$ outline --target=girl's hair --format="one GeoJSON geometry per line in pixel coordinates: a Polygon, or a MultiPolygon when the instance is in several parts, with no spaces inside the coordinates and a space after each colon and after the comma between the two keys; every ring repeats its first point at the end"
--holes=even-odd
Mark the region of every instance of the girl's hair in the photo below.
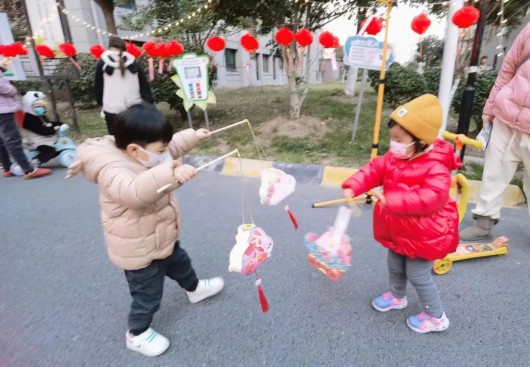
{"type": "Polygon", "coordinates": [[[388,128],[390,129],[396,126],[398,126],[406,132],[406,133],[412,137],[415,149],[415,153],[419,153],[425,150],[430,145],[421,142],[420,140],[408,131],[398,124],[395,120],[391,119],[390,119],[388,123],[388,128]]]}
{"type": "Polygon", "coordinates": [[[125,61],[123,57],[123,52],[120,48],[119,57],[119,66],[121,73],[122,78],[125,74],[126,70],[125,64],[125,61]]]}
{"type": "Polygon", "coordinates": [[[160,141],[167,144],[171,141],[174,131],[172,127],[161,112],[152,104],[143,103],[130,106],[127,110],[119,114],[116,119],[113,127],[116,145],[119,148],[125,150],[129,144],[133,143],[144,147],[149,144],[160,141]]]}
{"type": "Polygon", "coordinates": [[[125,74],[126,70],[125,64],[125,61],[122,56],[122,52],[126,51],[126,45],[124,40],[118,37],[111,37],[109,41],[109,48],[113,47],[119,49],[119,67],[121,72],[122,78],[125,74]]]}

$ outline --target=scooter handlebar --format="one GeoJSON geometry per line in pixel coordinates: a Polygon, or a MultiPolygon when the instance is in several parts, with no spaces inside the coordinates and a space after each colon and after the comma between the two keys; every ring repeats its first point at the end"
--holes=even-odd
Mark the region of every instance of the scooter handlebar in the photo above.
{"type": "Polygon", "coordinates": [[[447,131],[442,132],[442,137],[447,140],[451,140],[457,142],[459,142],[464,145],[467,145],[479,150],[483,148],[483,143],[479,141],[472,139],[468,137],[463,134],[454,134],[447,131]]]}

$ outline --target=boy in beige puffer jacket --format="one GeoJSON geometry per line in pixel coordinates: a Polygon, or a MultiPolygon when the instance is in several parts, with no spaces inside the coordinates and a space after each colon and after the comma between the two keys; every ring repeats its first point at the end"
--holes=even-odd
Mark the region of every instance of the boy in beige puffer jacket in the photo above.
{"type": "Polygon", "coordinates": [[[126,344],[128,348],[148,356],[157,356],[169,348],[169,340],[150,328],[154,313],[159,309],[165,276],[174,280],[187,291],[190,302],[195,303],[218,293],[222,290],[224,283],[222,278],[198,280],[187,253],[179,245],[179,213],[175,195],[166,193],[157,193],[158,189],[168,184],[183,184],[196,175],[195,167],[180,163],[180,158],[210,134],[206,129],[188,129],[175,134],[172,127],[154,105],[137,103],[119,115],[115,123],[114,135],[93,139],[87,139],[77,150],[78,161],[68,170],[67,179],[80,172],[89,180],[99,185],[101,216],[109,258],[118,267],[124,269],[133,300],[129,315],[129,329],[126,334],[126,344]]]}

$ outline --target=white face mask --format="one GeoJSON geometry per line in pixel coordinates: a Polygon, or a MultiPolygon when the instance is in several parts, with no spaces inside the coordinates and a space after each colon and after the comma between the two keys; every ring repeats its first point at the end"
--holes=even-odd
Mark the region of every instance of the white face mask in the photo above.
{"type": "Polygon", "coordinates": [[[396,158],[401,159],[406,159],[410,158],[413,154],[414,153],[408,153],[407,155],[407,150],[410,146],[414,145],[414,142],[411,143],[407,145],[407,144],[397,142],[391,139],[390,144],[390,151],[396,158]]]}
{"type": "Polygon", "coordinates": [[[141,164],[147,168],[151,168],[163,163],[170,162],[171,162],[173,158],[168,150],[160,154],[158,154],[148,151],[141,147],[138,147],[148,156],[148,160],[142,160],[141,158],[137,158],[137,159],[141,164]]]}

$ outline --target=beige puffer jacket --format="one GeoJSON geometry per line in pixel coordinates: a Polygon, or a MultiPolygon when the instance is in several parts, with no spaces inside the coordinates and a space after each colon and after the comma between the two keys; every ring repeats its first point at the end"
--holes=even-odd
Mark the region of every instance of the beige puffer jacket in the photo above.
{"type": "Polygon", "coordinates": [[[171,255],[179,233],[179,213],[175,194],[158,194],[157,189],[177,181],[173,172],[180,164],[180,158],[199,143],[199,139],[193,129],[187,129],[174,135],[169,145],[170,152],[176,161],[161,164],[151,169],[147,169],[136,160],[115,146],[114,137],[108,136],[87,140],[77,148],[77,158],[81,163],[81,170],[86,179],[98,184],[100,193],[101,218],[109,257],[114,264],[122,269],[133,270],[147,267],[153,260],[166,258],[171,255]]]}

